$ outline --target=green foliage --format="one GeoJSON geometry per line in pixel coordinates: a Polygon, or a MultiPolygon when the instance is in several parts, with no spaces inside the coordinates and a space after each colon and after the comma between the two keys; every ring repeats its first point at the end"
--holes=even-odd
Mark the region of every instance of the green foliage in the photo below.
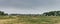
{"type": "Polygon", "coordinates": [[[60,11],[49,11],[51,12],[46,12],[42,14],[45,16],[60,16],[60,11]]]}
{"type": "Polygon", "coordinates": [[[4,16],[8,15],[8,13],[4,13],[3,11],[0,11],[0,16],[4,16]]]}

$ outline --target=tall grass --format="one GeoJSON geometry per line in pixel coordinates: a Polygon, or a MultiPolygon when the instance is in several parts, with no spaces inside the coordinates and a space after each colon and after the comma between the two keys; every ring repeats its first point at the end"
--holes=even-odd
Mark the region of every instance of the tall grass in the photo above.
{"type": "MultiPolygon", "coordinates": [[[[60,23],[60,17],[58,16],[3,16],[5,17],[1,16],[0,18],[0,22],[2,19],[4,21],[2,23],[5,24],[56,24],[60,23]]],[[[0,23],[0,24],[1,24],[1,23],[0,23]]]]}

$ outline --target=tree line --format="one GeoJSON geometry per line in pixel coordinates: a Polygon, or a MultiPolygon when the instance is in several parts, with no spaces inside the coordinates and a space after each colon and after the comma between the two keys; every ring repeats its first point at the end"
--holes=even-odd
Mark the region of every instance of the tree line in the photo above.
{"type": "Polygon", "coordinates": [[[42,14],[45,16],[60,16],[60,11],[49,11],[51,12],[46,12],[42,14]]]}
{"type": "MultiPolygon", "coordinates": [[[[23,16],[60,16],[60,11],[52,11],[48,12],[44,12],[43,14],[11,14],[9,15],[16,16],[16,15],[23,16]]],[[[1,15],[4,16],[8,15],[9,14],[2,11],[0,11],[0,17],[1,15]]]]}
{"type": "Polygon", "coordinates": [[[8,13],[4,13],[3,11],[0,11],[0,16],[4,16],[8,15],[8,13]]]}

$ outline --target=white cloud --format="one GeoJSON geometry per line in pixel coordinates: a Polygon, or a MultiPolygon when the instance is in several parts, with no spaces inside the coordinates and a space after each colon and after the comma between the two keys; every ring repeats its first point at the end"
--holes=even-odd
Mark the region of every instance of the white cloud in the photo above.
{"type": "Polygon", "coordinates": [[[26,14],[31,13],[35,13],[33,14],[42,13],[48,11],[56,10],[60,10],[60,0],[0,0],[0,10],[4,11],[8,13],[28,13],[26,14]]]}

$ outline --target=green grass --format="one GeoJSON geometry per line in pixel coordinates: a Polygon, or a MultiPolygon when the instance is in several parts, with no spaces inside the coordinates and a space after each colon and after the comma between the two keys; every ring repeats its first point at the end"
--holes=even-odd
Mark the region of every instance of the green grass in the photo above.
{"type": "Polygon", "coordinates": [[[9,18],[8,16],[4,16],[4,17],[3,16],[2,17],[0,17],[0,20],[6,20],[5,23],[3,22],[4,24],[59,24],[60,23],[60,16],[36,16],[35,18],[34,16],[10,16],[9,18]],[[8,22],[6,23],[6,22],[8,22]],[[7,20],[6,19],[7,19],[7,20]],[[10,19],[10,20],[9,20],[10,19]]]}

